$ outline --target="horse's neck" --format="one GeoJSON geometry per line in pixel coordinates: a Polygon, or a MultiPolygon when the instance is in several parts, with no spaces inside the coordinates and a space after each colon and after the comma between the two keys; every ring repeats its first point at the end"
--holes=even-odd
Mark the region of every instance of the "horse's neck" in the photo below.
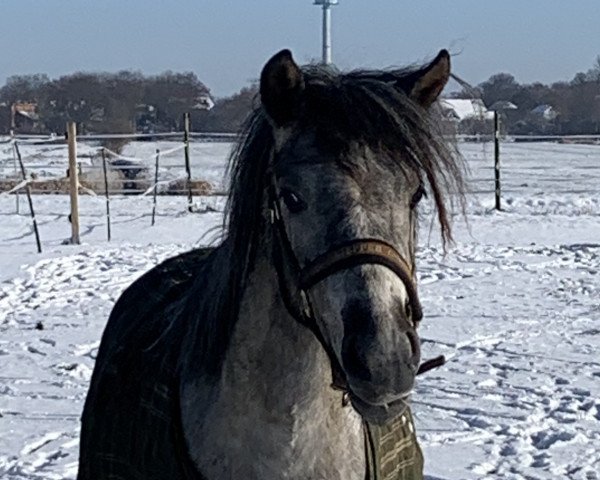
{"type": "MultiPolygon", "coordinates": [[[[207,409],[184,419],[190,453],[206,478],[269,478],[362,479],[364,474],[363,433],[360,419],[351,407],[343,407],[341,393],[331,389],[331,371],[329,359],[313,333],[293,319],[285,308],[279,294],[276,274],[266,260],[256,264],[243,299],[239,317],[223,367],[221,380],[210,396],[207,409]]],[[[195,395],[184,388],[184,406],[195,395]]],[[[206,389],[206,385],[197,384],[195,388],[206,389]]]]}

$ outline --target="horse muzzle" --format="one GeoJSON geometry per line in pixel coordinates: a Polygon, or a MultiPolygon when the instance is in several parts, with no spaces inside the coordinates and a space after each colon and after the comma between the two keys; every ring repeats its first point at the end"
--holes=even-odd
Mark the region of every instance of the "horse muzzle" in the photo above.
{"type": "Polygon", "coordinates": [[[345,325],[352,326],[357,321],[361,321],[361,325],[349,330],[342,340],[341,364],[345,374],[347,386],[353,404],[359,413],[370,420],[382,421],[398,413],[404,406],[404,400],[413,389],[420,362],[419,340],[415,330],[403,320],[404,328],[398,326],[395,319],[382,320],[379,318],[374,320],[362,316],[359,308],[355,308],[354,313],[345,319],[345,325]],[[375,325],[379,322],[389,325],[375,325]],[[351,317],[357,316],[356,321],[351,317]]]}
{"type": "Polygon", "coordinates": [[[344,284],[342,290],[348,293],[340,314],[344,327],[343,339],[337,353],[353,405],[360,414],[374,421],[382,421],[396,414],[404,408],[404,399],[412,389],[420,360],[420,344],[416,329],[423,315],[414,280],[414,268],[390,245],[380,240],[361,238],[336,247],[313,260],[300,273],[300,284],[303,289],[309,290],[319,284],[329,291],[327,283],[344,284]]]}

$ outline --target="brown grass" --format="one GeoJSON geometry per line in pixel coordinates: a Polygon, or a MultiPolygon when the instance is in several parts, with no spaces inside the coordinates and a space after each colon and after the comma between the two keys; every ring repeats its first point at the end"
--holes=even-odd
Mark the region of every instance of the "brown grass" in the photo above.
{"type": "MultiPolygon", "coordinates": [[[[44,180],[37,180],[30,184],[31,192],[37,194],[69,194],[69,178],[55,178],[44,180]]],[[[141,179],[135,182],[137,188],[136,191],[123,191],[123,186],[124,180],[113,179],[109,179],[109,190],[112,194],[117,191],[120,193],[142,193],[152,186],[149,181],[141,179]]],[[[187,195],[187,182],[184,180],[176,180],[158,189],[158,195],[187,195]]],[[[98,195],[104,195],[104,183],[80,176],[80,183],[83,189],[80,189],[80,194],[89,194],[88,189],[98,195]]],[[[192,180],[191,185],[193,195],[205,196],[213,194],[213,187],[209,182],[201,180],[192,180]]],[[[0,192],[8,191],[12,189],[21,182],[21,180],[9,179],[0,179],[0,192]]],[[[26,188],[21,188],[19,192],[24,192],[26,188]]]]}

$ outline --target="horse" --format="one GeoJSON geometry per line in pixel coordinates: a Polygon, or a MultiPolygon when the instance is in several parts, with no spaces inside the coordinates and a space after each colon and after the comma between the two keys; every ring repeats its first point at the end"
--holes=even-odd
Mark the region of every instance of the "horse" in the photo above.
{"type": "Polygon", "coordinates": [[[444,243],[451,240],[451,207],[463,185],[461,159],[442,133],[434,105],[450,74],[450,56],[444,49],[426,66],[394,70],[360,70],[343,73],[329,66],[298,66],[289,50],[281,50],[264,65],[259,81],[260,102],[256,103],[229,161],[230,186],[221,244],[188,252],[159,264],[128,287],[114,306],[102,337],[82,417],[78,479],[311,479],[344,480],[422,478],[423,461],[408,403],[420,362],[418,327],[423,315],[417,289],[415,256],[419,200],[428,194],[432,196],[444,243]],[[388,442],[392,451],[379,448],[388,442]]]}

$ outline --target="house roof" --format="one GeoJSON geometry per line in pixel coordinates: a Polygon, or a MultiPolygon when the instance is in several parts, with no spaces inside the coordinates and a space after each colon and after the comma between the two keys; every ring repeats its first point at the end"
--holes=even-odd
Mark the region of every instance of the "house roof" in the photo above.
{"type": "Polygon", "coordinates": [[[471,118],[487,119],[485,120],[493,119],[493,112],[488,111],[481,99],[442,99],[440,103],[443,109],[460,121],[471,118]]]}
{"type": "Polygon", "coordinates": [[[540,114],[544,114],[554,109],[553,108],[552,106],[548,104],[542,104],[537,106],[530,111],[533,113],[540,114]]]}
{"type": "Polygon", "coordinates": [[[40,118],[36,111],[37,105],[33,103],[18,103],[13,105],[13,110],[15,115],[19,115],[27,118],[33,121],[36,121],[40,118]]]}
{"type": "Polygon", "coordinates": [[[558,116],[558,112],[549,104],[542,104],[537,106],[533,109],[531,111],[532,114],[545,119],[546,120],[552,120],[558,116]]]}
{"type": "Polygon", "coordinates": [[[509,101],[504,100],[500,100],[495,102],[495,103],[491,105],[490,110],[494,111],[505,110],[516,110],[518,109],[517,105],[509,101]]]}
{"type": "Polygon", "coordinates": [[[17,114],[35,121],[39,119],[38,115],[34,112],[32,112],[25,110],[21,110],[17,109],[15,113],[17,114]]]}
{"type": "Polygon", "coordinates": [[[201,110],[209,110],[213,108],[215,104],[213,100],[210,95],[203,95],[199,97],[198,96],[196,103],[192,108],[194,109],[201,110]]]}

